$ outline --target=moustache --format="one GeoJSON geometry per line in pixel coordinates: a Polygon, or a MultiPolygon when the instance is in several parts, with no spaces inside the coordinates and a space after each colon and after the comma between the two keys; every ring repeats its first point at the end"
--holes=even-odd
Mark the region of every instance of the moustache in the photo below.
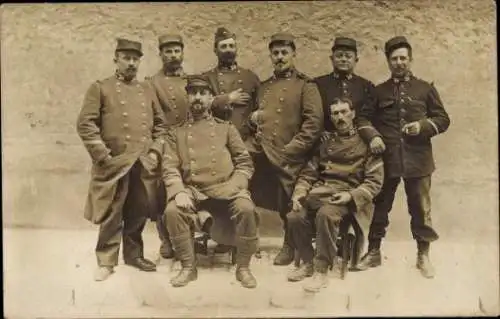
{"type": "Polygon", "coordinates": [[[226,59],[231,59],[236,57],[236,53],[234,52],[224,52],[220,54],[221,58],[226,59]]]}
{"type": "Polygon", "coordinates": [[[278,61],[274,64],[277,65],[281,65],[285,64],[285,62],[281,60],[278,61]]]}
{"type": "Polygon", "coordinates": [[[133,72],[137,71],[137,68],[133,67],[130,67],[125,70],[128,72],[133,72]]]}

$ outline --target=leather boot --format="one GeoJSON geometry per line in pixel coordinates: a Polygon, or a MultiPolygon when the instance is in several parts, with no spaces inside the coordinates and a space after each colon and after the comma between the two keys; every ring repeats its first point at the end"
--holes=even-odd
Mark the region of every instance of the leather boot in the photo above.
{"type": "Polygon", "coordinates": [[[294,268],[287,276],[288,281],[295,282],[301,281],[307,277],[309,277],[313,276],[314,270],[314,266],[312,260],[311,262],[303,263],[303,264],[299,266],[294,268]]]}
{"type": "Polygon", "coordinates": [[[328,266],[326,262],[321,260],[316,260],[314,266],[314,272],[313,276],[304,283],[303,289],[308,292],[312,292],[315,293],[328,286],[328,278],[327,276],[328,266]]]}
{"type": "Polygon", "coordinates": [[[430,243],[426,242],[418,242],[417,245],[418,245],[417,260],[416,265],[417,269],[419,269],[422,276],[429,279],[434,277],[435,275],[435,270],[431,262],[429,257],[430,243]]]}
{"type": "Polygon", "coordinates": [[[160,254],[162,258],[166,259],[170,259],[174,257],[174,250],[173,250],[171,242],[169,238],[162,240],[162,242],[160,248],[160,254]]]}
{"type": "Polygon", "coordinates": [[[380,266],[382,263],[381,253],[379,248],[372,248],[362,257],[360,261],[357,265],[356,270],[361,271],[367,270],[367,269],[380,266]]]}
{"type": "Polygon", "coordinates": [[[332,274],[334,278],[341,279],[345,279],[343,278],[342,269],[342,265],[343,259],[340,257],[336,257],[333,262],[332,267],[332,274]]]}
{"type": "Polygon", "coordinates": [[[249,267],[252,256],[257,250],[257,238],[239,237],[237,245],[236,268],[235,274],[237,279],[243,287],[248,288],[254,288],[257,286],[257,282],[250,270],[249,267]]]}
{"type": "Polygon", "coordinates": [[[291,264],[294,260],[295,256],[295,252],[294,249],[292,249],[288,243],[288,232],[289,231],[285,230],[285,235],[283,245],[279,252],[275,258],[273,263],[274,265],[285,266],[291,264]]]}
{"type": "Polygon", "coordinates": [[[189,282],[197,279],[197,271],[195,261],[194,245],[192,241],[192,237],[189,235],[185,236],[180,236],[176,238],[172,238],[172,242],[175,248],[176,256],[180,261],[182,268],[176,276],[169,281],[173,287],[181,287],[186,286],[189,282]]]}

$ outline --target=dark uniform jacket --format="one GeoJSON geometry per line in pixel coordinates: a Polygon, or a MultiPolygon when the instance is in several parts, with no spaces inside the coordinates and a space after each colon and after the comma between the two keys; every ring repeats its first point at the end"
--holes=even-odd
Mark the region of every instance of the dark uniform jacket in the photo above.
{"type": "Polygon", "coordinates": [[[258,98],[259,123],[253,137],[247,141],[247,146],[251,152],[264,152],[269,160],[279,171],[279,178],[287,194],[291,196],[298,172],[310,157],[310,152],[313,146],[318,140],[323,130],[324,117],[320,96],[316,84],[309,78],[296,70],[292,70],[284,77],[273,76],[262,83],[259,89],[258,98]]]}
{"type": "Polygon", "coordinates": [[[212,105],[212,111],[215,116],[224,120],[229,121],[235,125],[244,140],[247,138],[250,133],[248,127],[246,126],[248,117],[252,111],[256,108],[255,104],[257,92],[260,82],[258,76],[253,72],[247,69],[235,65],[231,68],[216,67],[204,73],[215,92],[216,97],[212,105]],[[251,96],[251,98],[247,105],[229,105],[227,95],[229,93],[240,88],[251,96]]]}
{"type": "Polygon", "coordinates": [[[93,162],[89,192],[85,208],[85,218],[97,224],[101,222],[107,213],[115,195],[118,180],[127,173],[136,161],[152,151],[162,154],[164,140],[163,136],[166,130],[165,119],[155,95],[150,86],[145,83],[134,80],[129,83],[125,82],[118,76],[113,76],[104,80],[93,83],[86,93],[81,111],[77,120],[77,130],[93,162]],[[108,155],[112,156],[110,160],[105,160],[108,155]]]}
{"type": "Polygon", "coordinates": [[[189,109],[190,106],[188,100],[185,88],[187,82],[185,73],[181,71],[177,74],[167,75],[163,69],[161,69],[153,76],[145,79],[150,82],[156,93],[162,109],[163,109],[169,127],[173,127],[178,126],[183,123],[188,119],[189,109]]]}
{"type": "Polygon", "coordinates": [[[410,75],[402,80],[392,78],[375,87],[375,104],[365,104],[359,114],[359,130],[364,139],[368,141],[378,135],[382,137],[386,146],[383,158],[385,163],[385,174],[389,177],[401,177],[410,178],[430,175],[435,169],[431,142],[431,138],[446,131],[450,124],[450,120],[438,93],[433,84],[410,75]],[[408,136],[402,132],[402,127],[406,124],[417,120],[421,126],[420,134],[416,136],[408,136]]]}
{"type": "Polygon", "coordinates": [[[357,116],[363,104],[367,103],[372,103],[373,97],[374,84],[368,80],[355,74],[341,75],[335,72],[329,74],[317,77],[314,80],[318,87],[321,97],[323,106],[325,126],[325,130],[332,131],[333,129],[333,124],[330,118],[330,106],[335,98],[347,97],[352,101],[357,116]]]}
{"type": "Polygon", "coordinates": [[[335,133],[327,133],[328,137],[323,140],[316,149],[312,158],[301,171],[292,198],[299,199],[308,196],[316,196],[322,201],[327,202],[333,194],[345,191],[351,194],[356,208],[355,217],[363,232],[367,236],[373,212],[372,200],[380,191],[383,183],[384,173],[382,158],[371,153],[367,145],[354,129],[349,136],[339,136],[335,133]]]}

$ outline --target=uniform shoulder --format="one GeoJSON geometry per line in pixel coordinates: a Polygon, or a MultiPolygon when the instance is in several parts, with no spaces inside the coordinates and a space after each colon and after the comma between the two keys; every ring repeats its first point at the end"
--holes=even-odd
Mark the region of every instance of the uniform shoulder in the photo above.
{"type": "Polygon", "coordinates": [[[434,84],[434,82],[432,81],[427,81],[417,77],[413,76],[412,75],[412,80],[422,85],[429,86],[433,86],[434,84]]]}
{"type": "Polygon", "coordinates": [[[326,74],[318,76],[312,79],[316,82],[321,82],[326,80],[329,79],[331,74],[329,73],[330,74],[326,74]]]}
{"type": "Polygon", "coordinates": [[[372,84],[373,86],[373,82],[364,77],[361,76],[356,74],[353,74],[353,79],[354,79],[365,84],[372,84]]]}
{"type": "Polygon", "coordinates": [[[214,116],[212,117],[215,122],[218,123],[225,124],[223,123],[227,124],[230,124],[230,122],[214,116]]]}
{"type": "Polygon", "coordinates": [[[296,74],[297,78],[298,78],[307,82],[314,82],[313,78],[310,77],[304,73],[297,71],[296,74]]]}

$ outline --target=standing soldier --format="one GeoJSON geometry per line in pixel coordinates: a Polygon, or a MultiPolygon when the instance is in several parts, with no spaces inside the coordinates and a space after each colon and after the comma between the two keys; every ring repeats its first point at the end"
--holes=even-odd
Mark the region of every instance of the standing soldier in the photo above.
{"type": "Polygon", "coordinates": [[[257,75],[250,70],[238,66],[236,61],[237,53],[237,48],[236,35],[225,28],[221,27],[216,30],[214,41],[214,51],[218,59],[218,65],[214,68],[204,73],[214,90],[217,96],[212,105],[212,111],[215,116],[233,123],[236,127],[244,140],[249,136],[250,132],[246,124],[249,115],[255,108],[255,100],[260,81],[257,75]]]}
{"type": "Polygon", "coordinates": [[[329,74],[318,77],[314,79],[318,87],[322,99],[326,131],[332,131],[333,127],[330,114],[330,106],[334,99],[344,97],[349,98],[352,102],[357,115],[363,103],[368,103],[372,100],[374,86],[372,82],[353,73],[358,59],[357,43],[354,39],[346,37],[337,37],[334,41],[332,48],[332,55],[330,56],[333,67],[333,72],[329,74]]]}
{"type": "MultiPolygon", "coordinates": [[[[159,37],[158,42],[159,54],[163,63],[163,67],[153,76],[147,79],[153,87],[164,113],[169,128],[173,128],[178,126],[186,121],[188,116],[189,104],[185,90],[186,78],[182,65],[184,56],[184,43],[181,35],[171,34],[166,34],[159,37]]],[[[158,192],[156,196],[159,216],[155,216],[157,229],[161,241],[160,254],[163,258],[173,258],[174,254],[163,216],[164,203],[165,199],[164,189],[164,185],[159,185],[158,192]]],[[[161,184],[160,179],[157,183],[161,184]]]]}
{"type": "Polygon", "coordinates": [[[86,93],[82,109],[77,121],[77,130],[92,159],[93,164],[91,180],[85,210],[85,218],[100,226],[96,251],[98,267],[93,277],[97,281],[105,280],[113,271],[118,262],[120,244],[123,237],[123,256],[125,263],[144,271],[156,271],[156,265],[143,257],[142,231],[147,218],[149,190],[161,155],[164,141],[162,137],[165,132],[165,120],[155,95],[146,83],[140,83],[135,79],[142,54],[142,43],[118,38],[114,59],[117,69],[115,75],[104,80],[93,83],[86,93]]]}
{"type": "Polygon", "coordinates": [[[374,216],[370,227],[368,252],[357,267],[362,270],[382,265],[380,245],[389,223],[388,215],[391,210],[397,188],[402,177],[403,178],[411,222],[411,229],[413,237],[417,242],[418,249],[416,266],[424,277],[431,279],[434,275],[434,269],[428,256],[430,243],[438,239],[438,235],[432,227],[431,217],[430,196],[431,176],[435,168],[431,143],[431,138],[446,131],[451,122],[438,93],[433,84],[414,77],[410,70],[412,59],[412,47],[404,36],[396,36],[385,43],[385,53],[390,70],[392,74],[391,78],[375,88],[376,103],[363,106],[359,118],[360,132],[369,143],[373,153],[384,153],[385,178],[382,190],[375,200],[374,216]]]}
{"type": "Polygon", "coordinates": [[[164,182],[167,190],[167,205],[165,211],[168,231],[176,253],[176,257],[181,261],[182,269],[170,282],[175,287],[184,286],[197,278],[194,248],[192,235],[194,217],[199,210],[205,210],[214,215],[212,238],[223,244],[237,246],[237,261],[236,278],[245,288],[255,288],[257,283],[249,268],[251,257],[256,252],[257,242],[257,218],[248,188],[248,182],[254,171],[252,160],[235,126],[228,122],[213,117],[209,111],[213,96],[213,91],[205,76],[194,76],[189,78],[186,88],[191,106],[191,119],[184,125],[170,132],[165,145],[162,169],[164,182]]]}
{"type": "Polygon", "coordinates": [[[309,158],[310,151],[321,135],[324,121],[321,100],[316,84],[309,78],[295,69],[294,64],[296,49],[293,35],[286,33],[279,33],[272,36],[269,45],[270,57],[274,67],[274,75],[260,85],[258,96],[258,110],[251,115],[250,122],[254,124],[255,134],[247,140],[247,146],[254,156],[256,171],[251,183],[251,191],[256,205],[271,210],[278,211],[283,222],[285,233],[283,245],[274,261],[274,265],[288,265],[294,260],[294,252],[289,246],[286,215],[289,210],[289,204],[298,173],[309,158]]]}

